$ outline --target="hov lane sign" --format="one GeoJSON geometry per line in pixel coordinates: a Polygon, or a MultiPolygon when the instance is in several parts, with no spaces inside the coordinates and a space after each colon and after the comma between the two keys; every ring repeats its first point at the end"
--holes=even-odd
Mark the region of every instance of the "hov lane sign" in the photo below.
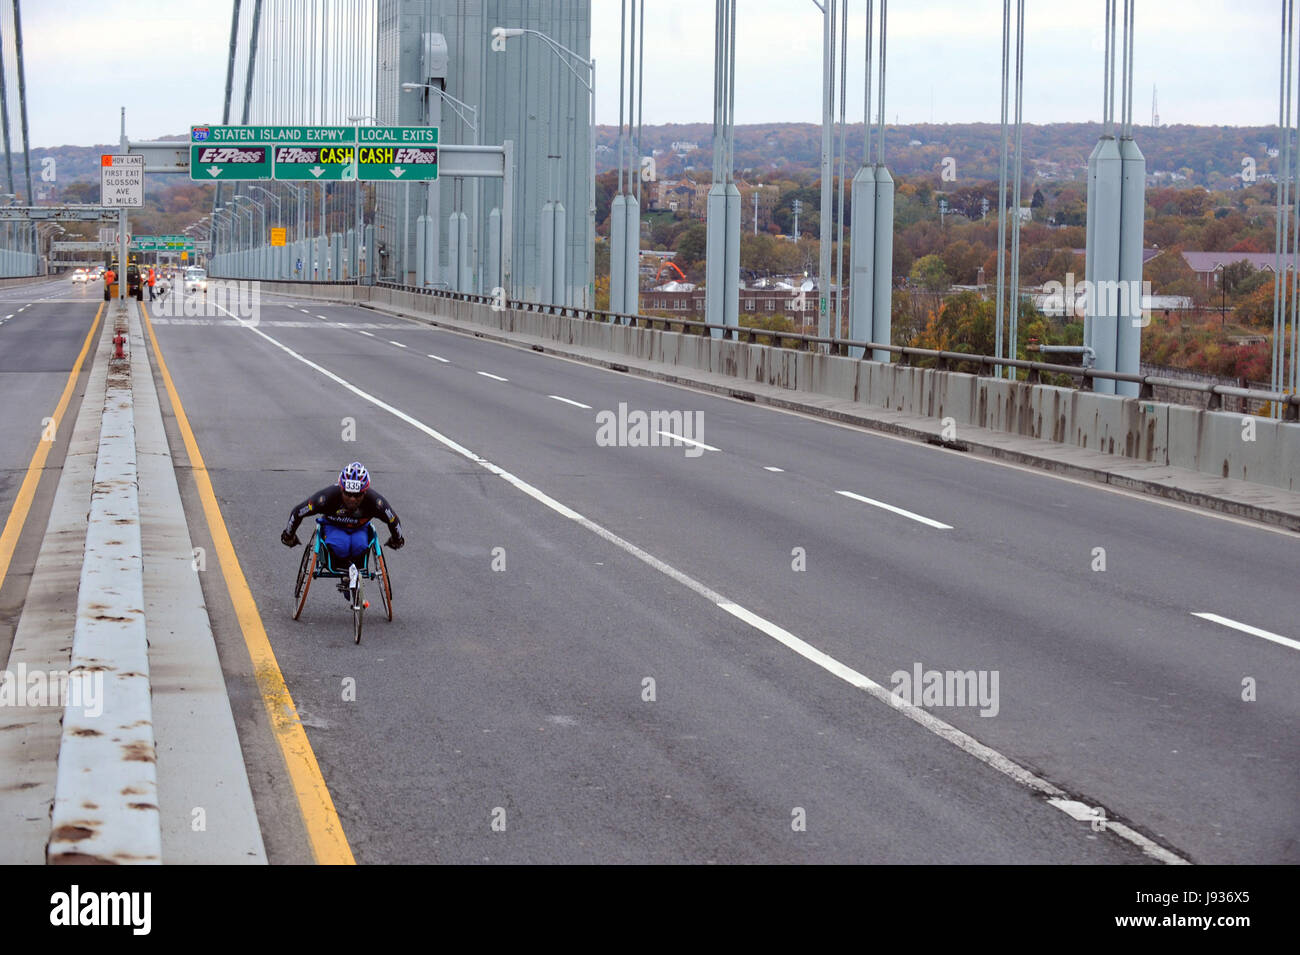
{"type": "Polygon", "coordinates": [[[101,154],[101,205],[105,207],[139,207],[143,205],[143,182],[145,159],[144,155],[131,155],[101,154]]]}

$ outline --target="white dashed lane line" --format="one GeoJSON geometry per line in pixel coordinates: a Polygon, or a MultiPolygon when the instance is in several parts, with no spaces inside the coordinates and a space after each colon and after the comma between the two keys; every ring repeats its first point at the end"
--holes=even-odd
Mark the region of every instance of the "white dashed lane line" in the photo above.
{"type": "Polygon", "coordinates": [[[556,395],[549,395],[550,398],[583,409],[589,410],[593,407],[567,398],[556,395]]]}
{"type": "Polygon", "coordinates": [[[1293,649],[1300,650],[1300,641],[1289,638],[1236,621],[1213,613],[1193,612],[1191,615],[1268,640],[1293,649]]]}
{"type": "Polygon", "coordinates": [[[397,347],[406,348],[409,347],[402,343],[393,340],[389,340],[389,343],[397,347]]]}
{"type": "Polygon", "coordinates": [[[952,529],[951,525],[945,524],[895,506],[847,491],[837,489],[836,493],[854,500],[874,506],[938,529],[952,529]]]}
{"type": "Polygon", "coordinates": [[[784,473],[782,468],[770,466],[765,466],[764,469],[771,472],[784,473]]]}
{"type": "Polygon", "coordinates": [[[721,449],[690,438],[679,435],[668,431],[658,430],[658,434],[705,450],[719,452],[721,449]]]}
{"type": "Polygon", "coordinates": [[[475,372],[482,376],[490,378],[498,381],[505,382],[509,380],[506,378],[482,371],[475,372]]]}
{"type": "Polygon", "coordinates": [[[425,356],[429,358],[444,363],[450,363],[449,360],[435,354],[428,354],[425,356]]]}
{"type": "Polygon", "coordinates": [[[365,330],[358,330],[360,334],[365,335],[369,337],[375,337],[373,333],[365,330]]]}

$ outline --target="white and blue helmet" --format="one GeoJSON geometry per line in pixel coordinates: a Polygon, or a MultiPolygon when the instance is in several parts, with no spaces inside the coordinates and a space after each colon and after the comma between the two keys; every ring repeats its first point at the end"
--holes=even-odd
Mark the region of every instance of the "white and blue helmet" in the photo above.
{"type": "Polygon", "coordinates": [[[342,490],[351,494],[363,493],[370,486],[370,479],[367,469],[359,462],[352,462],[341,471],[339,477],[339,485],[342,490]]]}

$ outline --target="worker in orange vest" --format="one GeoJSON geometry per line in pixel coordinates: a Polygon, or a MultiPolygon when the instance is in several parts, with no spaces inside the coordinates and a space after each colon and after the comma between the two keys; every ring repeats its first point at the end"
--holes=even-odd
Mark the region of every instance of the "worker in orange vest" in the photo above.
{"type": "Polygon", "coordinates": [[[154,267],[150,266],[148,270],[148,276],[147,280],[149,291],[149,300],[152,301],[155,299],[155,290],[156,276],[154,267]]]}

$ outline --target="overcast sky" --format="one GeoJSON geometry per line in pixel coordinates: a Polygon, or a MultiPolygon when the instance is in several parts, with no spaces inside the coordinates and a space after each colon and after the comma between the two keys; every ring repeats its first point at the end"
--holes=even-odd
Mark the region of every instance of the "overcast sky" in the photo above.
{"type": "MultiPolygon", "coordinates": [[[[31,142],[36,146],[116,142],[119,106],[127,106],[128,130],[134,140],[176,133],[219,114],[223,94],[231,8],[229,0],[31,0],[23,6],[31,142]]],[[[1140,0],[1135,44],[1135,120],[1150,123],[1152,86],[1158,85],[1161,122],[1226,125],[1277,124],[1279,0],[1140,0]]],[[[890,5],[886,117],[888,122],[995,122],[999,121],[1001,0],[907,0],[890,5]]],[[[736,122],[820,122],[822,16],[812,0],[739,0],[736,122]]],[[[1104,0],[1027,0],[1024,118],[1028,123],[1098,120],[1101,114],[1104,0]]],[[[712,114],[713,5],[707,0],[648,0],[644,113],[646,123],[709,122],[712,114]]],[[[598,64],[597,122],[615,124],[618,116],[619,0],[593,0],[593,52],[598,64]]],[[[848,111],[850,121],[862,120],[865,0],[850,4],[848,111]]]]}

